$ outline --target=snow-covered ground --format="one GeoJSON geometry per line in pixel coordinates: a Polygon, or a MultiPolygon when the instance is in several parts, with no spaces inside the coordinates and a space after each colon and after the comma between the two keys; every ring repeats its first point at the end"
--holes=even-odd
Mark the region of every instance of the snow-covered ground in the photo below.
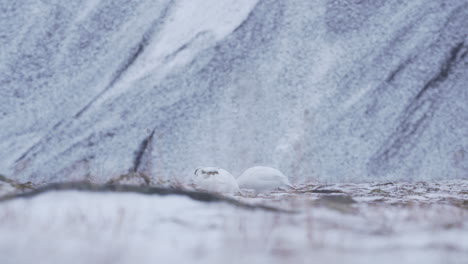
{"type": "Polygon", "coordinates": [[[232,196],[235,200],[250,204],[260,204],[289,210],[294,212],[265,210],[260,208],[252,209],[226,202],[206,202],[195,200],[183,195],[146,195],[138,193],[94,192],[70,190],[50,191],[29,197],[19,197],[0,202],[0,255],[2,264],[19,263],[270,263],[468,263],[468,180],[410,183],[377,183],[318,185],[302,186],[295,191],[285,192],[280,191],[259,195],[246,193],[242,196],[232,196]]]}

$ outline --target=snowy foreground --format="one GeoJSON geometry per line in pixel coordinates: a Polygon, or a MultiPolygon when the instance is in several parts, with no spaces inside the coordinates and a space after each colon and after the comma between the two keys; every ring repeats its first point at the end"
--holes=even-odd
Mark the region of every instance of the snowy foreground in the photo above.
{"type": "MultiPolygon", "coordinates": [[[[19,197],[0,201],[0,255],[2,264],[15,263],[239,263],[458,263],[468,263],[468,180],[423,183],[338,184],[322,186],[304,186],[293,192],[275,192],[265,195],[245,194],[232,197],[241,203],[221,199],[209,202],[190,198],[186,195],[147,195],[139,193],[106,192],[67,190],[49,191],[26,197],[19,197]],[[267,205],[281,210],[245,206],[240,204],[267,205]]],[[[9,192],[5,184],[0,185],[0,193],[9,192]]]]}

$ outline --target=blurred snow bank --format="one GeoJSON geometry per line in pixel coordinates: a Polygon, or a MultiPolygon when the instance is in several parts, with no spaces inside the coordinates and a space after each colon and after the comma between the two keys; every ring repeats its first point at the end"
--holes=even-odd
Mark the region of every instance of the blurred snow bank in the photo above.
{"type": "Polygon", "coordinates": [[[295,214],[267,211],[261,209],[249,210],[222,202],[207,203],[176,195],[153,196],[130,193],[95,193],[72,191],[53,191],[30,198],[20,198],[0,203],[0,253],[2,264],[17,263],[246,263],[308,263],[312,262],[338,263],[465,263],[468,259],[468,213],[467,209],[468,185],[467,181],[452,181],[416,185],[391,183],[384,185],[373,184],[317,186],[305,186],[298,192],[273,192],[264,196],[234,198],[253,204],[264,204],[299,210],[295,214]]]}

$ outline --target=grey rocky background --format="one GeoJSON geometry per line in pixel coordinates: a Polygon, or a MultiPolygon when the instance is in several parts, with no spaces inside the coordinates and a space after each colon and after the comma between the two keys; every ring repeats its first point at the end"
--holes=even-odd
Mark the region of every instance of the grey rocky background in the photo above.
{"type": "Polygon", "coordinates": [[[250,166],[261,164],[278,167],[295,182],[312,180],[329,181],[468,179],[468,0],[417,0],[409,1],[333,0],[323,1],[296,0],[286,1],[263,0],[220,1],[212,8],[197,1],[158,1],[154,0],[12,1],[2,0],[0,4],[0,173],[16,180],[38,182],[80,179],[104,181],[129,171],[143,172],[155,179],[184,179],[196,166],[221,166],[237,175],[250,166]],[[224,10],[227,15],[216,17],[224,10]]]}

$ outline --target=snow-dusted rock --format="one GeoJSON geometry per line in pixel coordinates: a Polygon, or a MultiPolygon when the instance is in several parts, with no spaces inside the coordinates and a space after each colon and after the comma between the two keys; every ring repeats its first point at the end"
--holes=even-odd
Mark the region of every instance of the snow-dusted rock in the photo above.
{"type": "Polygon", "coordinates": [[[238,184],[235,178],[227,171],[223,169],[215,167],[200,167],[195,170],[193,182],[197,189],[210,192],[225,193],[236,193],[240,191],[238,184]]]}
{"type": "Polygon", "coordinates": [[[258,191],[267,191],[279,188],[293,188],[288,178],[283,173],[278,170],[274,168],[262,166],[256,166],[248,169],[240,175],[237,179],[238,186],[242,189],[252,189],[258,191]]]}
{"type": "Polygon", "coordinates": [[[22,182],[40,183],[61,180],[94,180],[102,182],[129,172],[143,172],[156,181],[187,175],[199,164],[214,164],[231,168],[235,176],[251,164],[269,164],[279,168],[296,183],[309,177],[320,181],[411,180],[465,178],[468,172],[468,146],[466,134],[468,127],[468,73],[468,10],[466,0],[359,1],[337,0],[310,1],[306,0],[277,1],[273,0],[151,0],[13,1],[3,0],[0,4],[0,173],[22,182]]]}

